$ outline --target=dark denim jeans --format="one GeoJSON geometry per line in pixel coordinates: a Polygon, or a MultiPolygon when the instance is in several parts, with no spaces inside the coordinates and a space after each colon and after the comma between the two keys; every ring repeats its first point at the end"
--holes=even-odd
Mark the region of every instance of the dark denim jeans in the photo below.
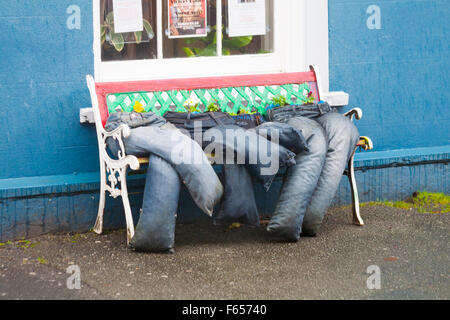
{"type": "Polygon", "coordinates": [[[309,118],[317,118],[327,113],[332,112],[337,112],[336,108],[330,106],[326,101],[322,103],[305,105],[289,105],[281,107],[272,108],[267,111],[267,117],[270,121],[286,123],[289,119],[295,116],[299,116],[309,118]]]}
{"type": "Polygon", "coordinates": [[[312,236],[316,234],[333,199],[346,166],[359,138],[358,130],[348,118],[336,112],[329,112],[315,119],[297,116],[287,118],[283,121],[300,130],[301,130],[308,143],[309,150],[299,153],[296,158],[296,165],[287,169],[280,196],[273,216],[267,228],[268,231],[287,241],[297,241],[301,234],[312,236]]]}
{"type": "Polygon", "coordinates": [[[213,223],[216,225],[228,225],[232,223],[237,222],[250,226],[259,226],[259,215],[254,193],[252,179],[245,166],[237,164],[224,164],[222,172],[223,175],[224,193],[219,211],[213,214],[213,223]]]}

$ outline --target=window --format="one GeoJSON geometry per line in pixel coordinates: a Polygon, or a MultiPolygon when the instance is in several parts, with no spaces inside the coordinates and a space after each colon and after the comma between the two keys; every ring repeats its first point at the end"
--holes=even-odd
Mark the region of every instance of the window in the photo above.
{"type": "MultiPolygon", "coordinates": [[[[266,27],[264,31],[265,35],[245,35],[230,37],[229,32],[228,9],[228,1],[207,0],[207,36],[195,38],[177,38],[171,39],[168,37],[169,29],[168,19],[170,19],[170,15],[164,15],[163,20],[164,37],[163,44],[163,58],[177,58],[188,57],[211,56],[217,56],[219,48],[221,48],[221,56],[251,54],[263,54],[273,52],[273,30],[271,30],[271,24],[273,16],[273,0],[261,0],[265,5],[265,16],[260,18],[264,20],[266,27]],[[217,37],[218,21],[221,21],[221,25],[222,41],[217,37]],[[221,10],[217,10],[217,3],[221,3],[221,10]],[[218,13],[222,13],[222,17],[218,17],[218,13]]],[[[171,0],[163,2],[163,13],[168,12],[168,5],[171,0]]],[[[243,0],[234,0],[236,2],[243,0]]]]}
{"type": "Polygon", "coordinates": [[[138,60],[143,59],[157,59],[157,38],[155,34],[156,10],[153,2],[146,0],[142,1],[143,24],[144,30],[141,32],[136,32],[114,33],[114,21],[113,0],[101,0],[100,3],[101,57],[102,61],[138,60]]]}
{"type": "Polygon", "coordinates": [[[211,76],[224,75],[305,71],[309,64],[319,64],[324,78],[328,80],[328,9],[326,0],[303,1],[293,0],[182,0],[135,0],[128,2],[141,6],[143,23],[139,31],[115,32],[116,23],[113,5],[121,0],[94,0],[94,40],[95,74],[97,81],[118,81],[211,76]]]}

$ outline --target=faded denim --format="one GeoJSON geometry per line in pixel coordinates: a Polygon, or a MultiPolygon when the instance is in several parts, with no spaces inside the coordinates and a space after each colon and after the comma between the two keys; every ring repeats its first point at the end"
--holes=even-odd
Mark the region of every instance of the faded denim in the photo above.
{"type": "Polygon", "coordinates": [[[303,221],[303,234],[310,236],[314,236],[318,231],[325,215],[332,202],[338,188],[342,175],[359,140],[359,132],[355,125],[351,122],[349,118],[337,113],[329,113],[318,118],[317,122],[321,125],[324,130],[328,145],[325,162],[318,182],[305,214],[303,221]]]}
{"type": "Polygon", "coordinates": [[[309,151],[303,151],[296,156],[296,165],[288,169],[285,176],[280,196],[273,216],[267,228],[268,231],[281,238],[288,241],[297,241],[301,234],[312,236],[316,234],[334,197],[345,168],[359,138],[358,130],[348,118],[336,112],[329,112],[315,119],[297,116],[285,119],[286,123],[302,131],[308,143],[309,151]]]}
{"type": "MultiPolygon", "coordinates": [[[[259,215],[254,194],[251,178],[244,165],[234,164],[225,164],[223,168],[224,184],[225,190],[221,205],[220,211],[213,216],[215,225],[237,222],[251,226],[259,226],[259,215]]],[[[275,141],[281,146],[291,151],[296,154],[304,150],[308,150],[307,143],[301,131],[285,123],[273,122],[267,122],[255,128],[247,130],[258,134],[270,141],[275,141]]]]}
{"type": "Polygon", "coordinates": [[[105,131],[112,131],[118,127],[122,124],[127,124],[130,128],[134,128],[144,126],[156,126],[160,127],[166,123],[166,120],[162,117],[152,112],[144,113],[139,113],[132,111],[134,112],[117,112],[110,114],[105,125],[105,131]]]}
{"type": "Polygon", "coordinates": [[[299,105],[289,105],[281,107],[272,108],[267,111],[267,117],[270,121],[286,123],[290,119],[293,117],[298,116],[314,119],[326,114],[330,112],[335,112],[338,110],[336,108],[332,107],[326,102],[322,102],[317,104],[299,105]]]}
{"type": "Polygon", "coordinates": [[[176,213],[178,205],[181,183],[176,170],[166,161],[155,155],[150,155],[144,192],[142,210],[135,232],[135,236],[131,239],[130,246],[139,251],[155,252],[172,250],[174,246],[175,236],[176,213]]]}
{"type": "Polygon", "coordinates": [[[234,222],[238,222],[250,226],[260,226],[259,215],[254,193],[252,179],[245,166],[237,164],[225,164],[223,167],[224,187],[225,189],[219,212],[213,214],[213,221],[214,225],[227,225],[234,222]]]}
{"type": "Polygon", "coordinates": [[[250,174],[261,183],[266,191],[268,191],[280,167],[284,166],[288,167],[295,164],[295,154],[282,146],[270,141],[259,135],[253,130],[246,130],[234,125],[228,125],[224,126],[218,126],[206,131],[203,137],[203,145],[206,153],[215,153],[215,162],[218,164],[235,164],[244,164],[250,174]]]}
{"type": "MultiPolygon", "coordinates": [[[[131,129],[131,135],[123,140],[126,151],[126,154],[140,156],[156,155],[168,162],[173,166],[187,188],[197,206],[207,214],[211,216],[215,205],[220,201],[223,193],[223,187],[220,181],[202,149],[197,143],[171,126],[148,126],[131,129]]],[[[115,155],[117,155],[117,146],[113,141],[109,140],[108,145],[115,155]]],[[[172,192],[167,189],[167,193],[172,192]]]]}
{"type": "Polygon", "coordinates": [[[280,145],[296,154],[308,149],[307,143],[301,131],[285,123],[275,122],[265,122],[254,129],[258,134],[267,137],[268,140],[271,141],[276,137],[280,145]]]}

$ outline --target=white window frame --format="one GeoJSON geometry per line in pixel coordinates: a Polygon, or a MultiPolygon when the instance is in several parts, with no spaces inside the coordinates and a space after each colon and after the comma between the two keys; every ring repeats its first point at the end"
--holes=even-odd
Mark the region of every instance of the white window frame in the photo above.
{"type": "MultiPolygon", "coordinates": [[[[162,41],[163,37],[162,18],[162,1],[168,0],[156,0],[158,21],[157,22],[158,59],[123,61],[101,61],[100,24],[100,0],[93,0],[94,65],[96,81],[105,82],[147,80],[217,76],[230,75],[255,74],[306,71],[309,65],[314,64],[320,67],[324,90],[328,91],[329,83],[328,22],[328,0],[274,0],[274,34],[273,53],[266,54],[185,58],[162,58],[162,41]],[[289,30],[298,30],[290,33],[289,30]]],[[[218,17],[222,15],[220,2],[225,0],[217,0],[218,17]]],[[[218,24],[218,38],[221,33],[221,24],[218,24]]]]}

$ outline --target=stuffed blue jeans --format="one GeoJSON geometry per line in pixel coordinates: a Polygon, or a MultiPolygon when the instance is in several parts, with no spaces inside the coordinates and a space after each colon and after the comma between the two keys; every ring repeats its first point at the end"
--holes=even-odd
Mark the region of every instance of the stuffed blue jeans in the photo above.
{"type": "Polygon", "coordinates": [[[287,241],[296,241],[300,238],[300,234],[311,236],[316,235],[326,213],[331,204],[339,185],[343,173],[359,138],[358,130],[348,118],[336,112],[330,112],[313,119],[297,116],[286,119],[286,123],[302,131],[308,143],[309,150],[299,153],[296,157],[296,165],[289,168],[286,173],[278,202],[275,211],[266,230],[287,241]]]}
{"type": "MultiPolygon", "coordinates": [[[[122,140],[127,154],[139,156],[149,156],[149,166],[146,179],[142,208],[142,213],[139,219],[134,236],[129,245],[137,250],[151,252],[173,250],[176,213],[179,197],[181,181],[185,184],[194,201],[200,209],[211,216],[214,207],[220,200],[223,193],[223,186],[200,146],[196,142],[170,126],[157,124],[148,126],[133,128],[129,137],[122,140]]],[[[117,155],[119,149],[115,141],[110,138],[107,142],[112,154],[117,155]]]]}
{"type": "MultiPolygon", "coordinates": [[[[157,125],[153,126],[147,126],[134,128],[130,130],[130,136],[123,139],[126,154],[138,156],[146,156],[153,154],[170,163],[174,168],[187,188],[197,206],[204,212],[211,216],[214,207],[221,199],[223,192],[223,187],[214,170],[208,160],[201,147],[194,141],[169,124],[162,126],[157,125]]],[[[116,156],[118,148],[113,139],[107,140],[109,148],[116,156]]]]}
{"type": "Polygon", "coordinates": [[[135,230],[135,234],[129,245],[139,251],[156,252],[161,252],[173,250],[174,246],[175,238],[176,214],[181,186],[181,182],[175,169],[166,161],[156,155],[150,154],[142,206],[142,212],[135,230]]]}

